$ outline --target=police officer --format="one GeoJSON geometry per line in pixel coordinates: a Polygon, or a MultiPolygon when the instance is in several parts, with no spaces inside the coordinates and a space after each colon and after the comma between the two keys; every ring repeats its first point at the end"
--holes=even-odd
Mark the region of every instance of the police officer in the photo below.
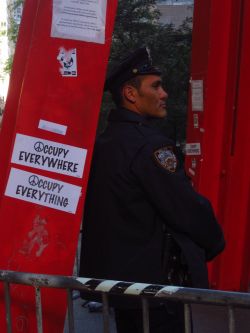
{"type": "MultiPolygon", "coordinates": [[[[124,59],[111,73],[106,81],[106,87],[112,94],[117,109],[110,112],[108,127],[96,142],[87,194],[84,217],[80,275],[88,277],[150,283],[184,285],[202,288],[208,287],[206,262],[212,259],[224,249],[224,238],[220,227],[217,222],[209,201],[194,190],[177,158],[176,149],[172,141],[151,125],[152,119],[166,117],[166,101],[168,96],[162,85],[161,71],[152,65],[151,57],[147,48],[140,48],[124,59]]],[[[153,306],[150,312],[150,324],[151,332],[184,332],[183,323],[183,306],[153,306]]],[[[129,306],[121,302],[114,304],[118,333],[142,332],[141,309],[132,309],[133,301],[129,306]]]]}

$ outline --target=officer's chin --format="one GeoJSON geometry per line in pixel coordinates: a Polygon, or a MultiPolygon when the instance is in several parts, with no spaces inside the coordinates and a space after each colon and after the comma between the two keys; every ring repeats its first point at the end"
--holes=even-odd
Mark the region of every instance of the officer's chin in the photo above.
{"type": "Polygon", "coordinates": [[[162,108],[158,114],[155,116],[158,118],[162,118],[163,119],[167,117],[167,112],[166,108],[162,108]]]}
{"type": "Polygon", "coordinates": [[[156,114],[148,116],[147,119],[151,119],[154,120],[152,119],[158,120],[165,119],[167,117],[167,113],[163,114],[156,114]]]}

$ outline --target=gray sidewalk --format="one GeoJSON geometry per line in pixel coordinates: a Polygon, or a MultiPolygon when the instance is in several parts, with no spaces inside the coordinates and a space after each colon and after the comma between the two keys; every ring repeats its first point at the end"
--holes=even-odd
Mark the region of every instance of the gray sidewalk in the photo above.
{"type": "MultiPolygon", "coordinates": [[[[228,313],[226,307],[194,304],[192,307],[192,314],[194,329],[193,333],[229,333],[228,322],[228,313]]],[[[90,312],[87,307],[81,307],[84,301],[78,297],[74,302],[75,329],[75,333],[103,333],[102,318],[102,313],[90,312]]],[[[235,309],[235,324],[236,326],[235,333],[250,333],[250,309],[235,309]]],[[[74,270],[74,274],[78,276],[79,266],[80,240],[79,239],[75,265],[74,270]]],[[[112,310],[110,312],[110,333],[116,333],[116,327],[112,310]]],[[[64,333],[68,333],[67,322],[66,320],[64,333]]]]}
{"type": "MultiPolygon", "coordinates": [[[[194,329],[194,333],[229,333],[228,325],[228,321],[227,308],[218,306],[193,305],[192,308],[194,329]]],[[[82,307],[83,301],[79,298],[74,301],[75,327],[75,333],[103,333],[102,322],[102,313],[89,312],[88,307],[82,307]]],[[[250,309],[235,309],[236,328],[235,333],[250,333],[250,309]]],[[[111,309],[110,322],[110,333],[116,333],[116,329],[113,314],[111,309]]],[[[67,325],[64,333],[68,333],[67,325]]]]}

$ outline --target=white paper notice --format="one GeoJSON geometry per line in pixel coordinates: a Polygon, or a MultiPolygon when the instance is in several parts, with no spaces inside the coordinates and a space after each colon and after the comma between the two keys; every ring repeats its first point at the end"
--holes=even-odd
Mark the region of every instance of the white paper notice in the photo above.
{"type": "Polygon", "coordinates": [[[203,111],[204,107],[203,104],[203,80],[192,80],[191,82],[192,100],[192,110],[195,111],[203,111]]]}
{"type": "Polygon", "coordinates": [[[185,147],[185,154],[188,155],[201,155],[201,147],[200,143],[187,143],[185,147]]]}
{"type": "Polygon", "coordinates": [[[80,148],[55,142],[25,135],[18,134],[17,133],[11,162],[14,163],[48,171],[80,178],[82,177],[86,158],[87,150],[80,148]]]}
{"type": "Polygon", "coordinates": [[[105,44],[106,11],[107,5],[107,0],[53,0],[53,14],[52,23],[51,36],[66,39],[70,39],[105,44]]]}
{"type": "Polygon", "coordinates": [[[12,197],[21,200],[44,206],[52,208],[70,213],[75,214],[81,193],[81,187],[36,174],[24,171],[12,167],[10,174],[5,193],[6,196],[12,197]]]}

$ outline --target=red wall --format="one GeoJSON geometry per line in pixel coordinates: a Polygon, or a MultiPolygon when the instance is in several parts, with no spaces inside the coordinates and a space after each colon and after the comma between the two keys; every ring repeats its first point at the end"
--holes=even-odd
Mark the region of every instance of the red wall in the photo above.
{"type": "MultiPolygon", "coordinates": [[[[249,42],[250,38],[250,23],[247,19],[250,14],[250,2],[245,0],[206,0],[195,0],[192,61],[191,74],[193,80],[203,80],[204,87],[203,91],[203,111],[194,111],[196,104],[192,102],[192,88],[190,94],[187,143],[201,143],[200,155],[188,155],[186,161],[186,168],[193,181],[196,188],[211,199],[219,220],[224,230],[227,244],[226,249],[210,266],[210,276],[211,286],[219,289],[234,290],[248,290],[249,278],[249,247],[248,243],[250,227],[249,202],[250,194],[249,190],[250,182],[250,150],[248,146],[250,139],[250,102],[248,97],[250,54],[249,42]],[[194,126],[194,116],[199,119],[199,125],[194,126]],[[194,159],[197,163],[194,168],[194,159]]],[[[198,91],[201,100],[202,94],[198,91]]]]}

